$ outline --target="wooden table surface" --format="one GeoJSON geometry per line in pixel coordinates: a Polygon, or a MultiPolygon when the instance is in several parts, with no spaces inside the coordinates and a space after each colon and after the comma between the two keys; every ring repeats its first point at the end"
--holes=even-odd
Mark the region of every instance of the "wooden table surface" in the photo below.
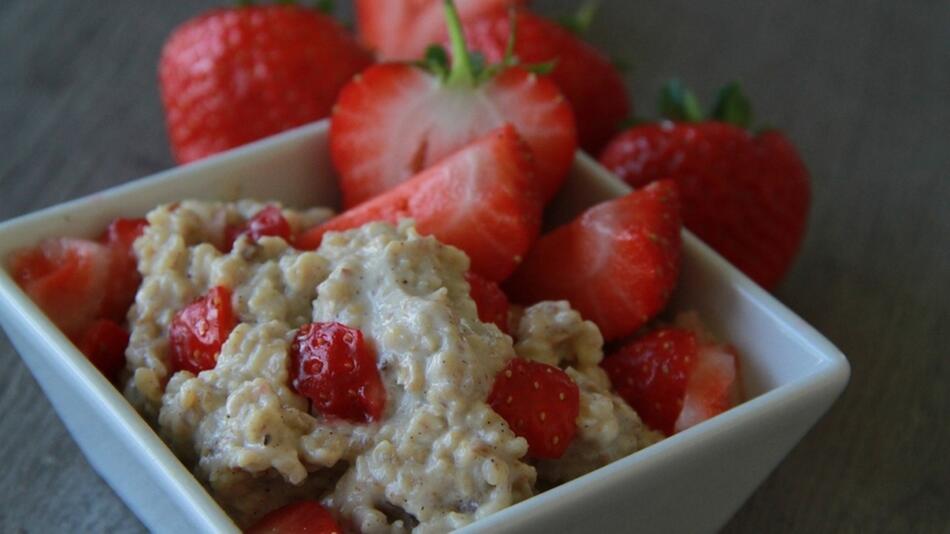
{"type": "MultiPolygon", "coordinates": [[[[679,75],[707,98],[723,82],[739,78],[753,99],[761,122],[783,127],[798,146],[813,175],[814,199],[808,237],[796,266],[775,294],[830,339],[850,358],[854,375],[844,395],[725,528],[730,532],[950,532],[950,353],[945,335],[950,334],[950,38],[950,1],[932,1],[716,2],[607,0],[589,40],[632,66],[627,76],[640,113],[651,115],[656,91],[666,78],[679,75]]],[[[0,3],[0,128],[4,148],[0,162],[0,221],[171,167],[154,72],[161,44],[173,26],[217,2],[210,0],[91,2],[80,0],[5,0],[0,3]]],[[[0,340],[0,456],[7,467],[0,471],[0,532],[137,532],[144,527],[88,465],[4,335],[0,340]]],[[[546,13],[565,12],[574,1],[537,0],[534,5],[546,13]]]]}

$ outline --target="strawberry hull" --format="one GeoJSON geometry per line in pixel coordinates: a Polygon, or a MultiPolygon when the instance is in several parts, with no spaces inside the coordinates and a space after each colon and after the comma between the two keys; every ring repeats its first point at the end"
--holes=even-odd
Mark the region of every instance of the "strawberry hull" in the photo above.
{"type": "MultiPolygon", "coordinates": [[[[461,532],[575,532],[639,530],[648,531],[705,532],[719,528],[836,399],[849,379],[849,366],[843,355],[818,333],[689,233],[684,231],[681,279],[671,304],[674,310],[695,309],[716,334],[733,343],[741,357],[745,401],[741,405],[621,460],[473,523],[461,532]]],[[[124,398],[41,312],[4,271],[0,273],[0,322],[93,466],[153,532],[238,532],[237,527],[124,398]]],[[[154,205],[186,198],[230,200],[245,197],[279,200],[290,206],[336,203],[338,196],[327,152],[326,122],[294,130],[213,158],[0,224],[0,255],[36,243],[46,237],[61,235],[94,238],[115,216],[139,217],[154,205]]],[[[579,155],[570,178],[549,209],[547,227],[570,220],[585,207],[630,191],[588,158],[579,155]]]]}

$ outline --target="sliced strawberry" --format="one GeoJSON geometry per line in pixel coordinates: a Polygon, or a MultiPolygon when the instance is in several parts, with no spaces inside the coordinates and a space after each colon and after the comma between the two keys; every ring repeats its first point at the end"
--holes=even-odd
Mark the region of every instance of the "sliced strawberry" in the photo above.
{"type": "Polygon", "coordinates": [[[133,302],[142,278],[137,269],[137,260],[134,254],[133,245],[135,241],[144,231],[148,224],[144,218],[132,219],[118,218],[113,221],[99,240],[110,247],[112,257],[106,298],[101,312],[101,316],[120,323],[124,322],[127,311],[133,302]]]}
{"type": "Polygon", "coordinates": [[[450,68],[442,56],[437,56],[428,63],[431,72],[407,63],[375,65],[366,70],[342,90],[332,116],[330,139],[331,156],[340,176],[340,184],[345,207],[352,207],[403,182],[483,135],[506,124],[511,124],[533,152],[537,166],[537,180],[544,199],[549,199],[560,187],[572,163],[576,146],[576,132],[571,108],[553,81],[519,68],[503,68],[498,65],[480,70],[469,58],[455,11],[449,8],[448,13],[453,34],[453,61],[450,68]]]}
{"type": "Polygon", "coordinates": [[[621,198],[603,203],[589,209],[572,222],[541,237],[516,273],[506,284],[506,291],[515,301],[528,304],[540,301],[565,299],[586,318],[595,322],[607,340],[617,339],[632,333],[663,309],[675,285],[679,270],[681,224],[676,187],[671,181],[661,181],[621,198]]]}
{"type": "Polygon", "coordinates": [[[298,393],[310,399],[315,410],[329,417],[358,422],[379,421],[385,406],[386,393],[376,366],[376,358],[364,341],[361,331],[338,323],[309,323],[299,329],[290,349],[290,369],[291,387],[298,393]]]}
{"type": "Polygon", "coordinates": [[[497,376],[487,401],[494,411],[503,417],[516,435],[523,437],[529,442],[529,455],[539,458],[559,458],[569,446],[577,431],[576,420],[579,413],[579,389],[567,374],[559,368],[538,362],[514,357],[497,376]]]}
{"type": "Polygon", "coordinates": [[[536,237],[540,227],[541,205],[533,191],[532,166],[529,155],[513,129],[508,125],[478,140],[407,182],[302,234],[296,242],[299,249],[312,249],[318,247],[324,233],[352,229],[371,221],[379,220],[394,223],[405,216],[413,218],[420,233],[433,235],[441,241],[465,251],[471,259],[471,269],[489,280],[501,281],[513,271],[536,237]]]}
{"type": "Polygon", "coordinates": [[[508,325],[509,303],[506,295],[496,283],[488,280],[472,272],[466,272],[465,277],[470,286],[470,294],[477,307],[479,320],[485,323],[494,323],[503,332],[508,333],[508,325]]]}
{"type": "Polygon", "coordinates": [[[284,217],[281,209],[276,206],[267,206],[253,216],[246,224],[237,226],[229,226],[225,229],[226,243],[227,250],[231,250],[236,239],[242,235],[248,235],[252,241],[256,241],[265,236],[280,237],[289,243],[292,242],[292,230],[289,223],[284,217]]]}
{"type": "MultiPolygon", "coordinates": [[[[363,43],[375,51],[380,59],[390,61],[408,61],[418,59],[430,44],[441,42],[446,33],[444,18],[444,0],[356,0],[357,24],[360,38],[363,43]]],[[[526,0],[456,0],[455,4],[463,21],[510,4],[525,3],[526,0]]]]}
{"type": "Polygon", "coordinates": [[[328,511],[316,501],[301,501],[287,505],[268,514],[247,530],[245,534],[341,534],[342,530],[328,511]]]}
{"type": "Polygon", "coordinates": [[[649,333],[623,346],[603,361],[602,365],[617,393],[634,408],[646,424],[669,435],[683,430],[724,411],[734,405],[738,401],[737,359],[733,349],[704,341],[692,331],[680,328],[664,327],[649,333]]]}
{"type": "Polygon", "coordinates": [[[99,319],[92,323],[81,335],[76,342],[77,348],[96,366],[99,371],[111,381],[116,381],[119,373],[125,364],[125,352],[129,339],[129,333],[115,322],[107,319],[99,319]]]}
{"type": "Polygon", "coordinates": [[[173,370],[186,370],[196,374],[215,367],[218,353],[235,325],[236,321],[231,302],[231,290],[222,286],[215,286],[209,290],[207,294],[199,298],[175,314],[169,328],[169,337],[173,370]]]}
{"type": "Polygon", "coordinates": [[[507,9],[497,9],[466,20],[465,33],[472,49],[481,52],[488,61],[501,61],[507,52],[510,38],[515,37],[513,53],[520,63],[525,65],[549,63],[554,65],[550,77],[561,89],[574,111],[580,144],[593,154],[597,153],[619,129],[620,124],[631,115],[631,107],[622,75],[606,56],[577,37],[573,32],[526,9],[519,9],[514,20],[516,32],[512,32],[512,19],[507,9]]]}
{"type": "Polygon", "coordinates": [[[15,280],[52,321],[68,336],[79,336],[98,317],[105,301],[110,284],[111,250],[107,246],[87,240],[68,238],[53,238],[42,241],[37,247],[16,253],[11,260],[11,271],[15,280]]]}

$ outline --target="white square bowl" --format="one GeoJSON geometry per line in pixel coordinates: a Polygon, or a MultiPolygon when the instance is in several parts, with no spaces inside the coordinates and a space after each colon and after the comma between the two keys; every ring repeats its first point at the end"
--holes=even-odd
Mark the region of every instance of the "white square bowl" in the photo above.
{"type": "MultiPolygon", "coordinates": [[[[746,401],[735,408],[639,452],[474,523],[463,532],[709,532],[720,528],[843,391],[851,372],[847,360],[830,342],[692,235],[684,231],[683,269],[672,309],[697,311],[711,328],[738,348],[746,401]]],[[[15,284],[5,269],[0,269],[0,323],[94,468],[153,532],[238,532],[237,527],[142,418],[15,284]]],[[[278,200],[292,207],[337,204],[337,191],[327,151],[327,124],[324,120],[232,151],[0,224],[0,257],[5,265],[10,252],[52,236],[94,237],[116,216],[141,216],[157,204],[189,198],[232,200],[245,197],[278,200]]],[[[565,220],[592,203],[628,193],[630,189],[584,154],[578,154],[571,177],[549,212],[550,220],[565,220]]]]}

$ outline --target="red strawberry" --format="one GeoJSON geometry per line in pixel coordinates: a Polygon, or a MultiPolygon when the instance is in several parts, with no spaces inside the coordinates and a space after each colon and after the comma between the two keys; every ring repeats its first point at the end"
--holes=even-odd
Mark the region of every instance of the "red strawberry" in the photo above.
{"type": "Polygon", "coordinates": [[[433,52],[427,57],[429,70],[406,63],[377,65],[369,68],[343,89],[333,112],[330,135],[331,156],[339,174],[345,207],[351,207],[396,186],[486,133],[510,122],[533,151],[537,165],[537,177],[545,201],[553,196],[564,180],[574,157],[576,138],[573,115],[569,105],[553,82],[520,68],[504,68],[500,65],[481,69],[473,63],[466,48],[455,9],[446,9],[453,38],[453,61],[450,69],[443,53],[433,52]]]}
{"type": "Polygon", "coordinates": [[[269,5],[216,9],[185,23],[170,36],[163,49],[159,69],[162,97],[174,155],[181,164],[328,116],[340,89],[351,77],[371,63],[371,57],[330,17],[307,8],[289,5],[269,5]]]}
{"type": "Polygon", "coordinates": [[[603,361],[602,366],[608,374],[617,393],[634,408],[646,424],[669,435],[694,425],[722,412],[734,405],[738,398],[737,359],[733,348],[704,341],[692,331],[680,328],[664,327],[649,333],[623,346],[603,361]]]}
{"type": "Polygon", "coordinates": [[[529,455],[539,458],[558,458],[563,455],[577,431],[576,422],[579,412],[579,389],[567,374],[559,368],[537,362],[514,357],[497,376],[487,401],[491,408],[504,418],[516,435],[523,437],[529,442],[529,455]]]}
{"type": "Polygon", "coordinates": [[[169,337],[172,366],[174,370],[186,370],[195,374],[215,367],[218,354],[237,322],[231,305],[231,290],[222,286],[215,286],[209,290],[207,294],[199,298],[175,314],[169,328],[169,337]]]}
{"type": "Polygon", "coordinates": [[[292,242],[292,229],[279,208],[275,206],[267,206],[257,213],[243,225],[237,226],[229,226],[225,229],[226,249],[231,250],[236,239],[242,235],[247,234],[250,239],[254,241],[266,236],[280,237],[288,242],[292,242]]]}
{"type": "Polygon", "coordinates": [[[137,269],[137,259],[134,254],[133,243],[144,231],[148,223],[144,218],[132,219],[118,218],[113,221],[99,239],[101,243],[106,244],[111,250],[111,265],[107,290],[104,304],[100,315],[119,323],[124,322],[128,310],[134,301],[135,295],[141,282],[141,276],[137,269]]]}
{"type": "Polygon", "coordinates": [[[528,151],[511,127],[504,127],[476,141],[410,180],[387,192],[301,234],[297,240],[298,249],[316,249],[326,231],[344,231],[378,220],[394,223],[405,216],[413,218],[420,233],[433,235],[444,243],[455,246],[466,252],[471,260],[471,269],[489,280],[501,281],[514,270],[537,236],[540,227],[541,205],[532,191],[536,184],[532,179],[533,168],[528,151]]]}
{"type": "Polygon", "coordinates": [[[115,322],[107,319],[99,319],[92,323],[79,337],[76,342],[77,347],[97,368],[100,372],[110,380],[114,381],[125,364],[125,352],[129,339],[129,333],[115,322]]]}
{"type": "Polygon", "coordinates": [[[581,147],[593,153],[598,152],[618,130],[620,125],[632,112],[623,78],[608,58],[565,28],[525,9],[519,9],[515,18],[515,33],[511,27],[511,16],[506,9],[497,9],[489,13],[466,21],[465,31],[470,46],[484,55],[488,61],[501,61],[505,56],[509,40],[514,36],[514,55],[521,64],[553,63],[554,67],[550,74],[573,108],[581,147]]]}
{"type": "Polygon", "coordinates": [[[15,280],[52,321],[68,336],[79,336],[100,316],[110,285],[110,272],[113,257],[109,247],[92,241],[69,238],[53,238],[42,241],[37,247],[15,253],[11,261],[11,272],[15,280]]]}
{"type": "Polygon", "coordinates": [[[763,287],[772,288],[780,281],[794,260],[804,236],[810,200],[809,175],[794,147],[781,133],[773,130],[753,136],[746,128],[749,121],[748,103],[734,84],[723,89],[712,120],[704,121],[693,96],[676,85],[666,88],[663,99],[667,113],[679,121],[637,126],[621,134],[611,142],[600,157],[602,164],[636,188],[659,179],[673,178],[680,187],[684,222],[688,228],[763,287]]]}
{"type": "MultiPolygon", "coordinates": [[[[374,50],[382,60],[393,61],[410,61],[420,58],[430,44],[440,42],[446,34],[445,24],[444,0],[356,0],[357,25],[362,42],[374,50]]],[[[461,20],[465,20],[510,4],[525,3],[526,0],[455,0],[461,20]]]]}
{"type": "Polygon", "coordinates": [[[479,320],[485,323],[494,323],[503,332],[508,333],[508,325],[509,303],[506,295],[496,283],[488,280],[472,272],[466,272],[465,277],[469,284],[471,298],[476,302],[479,320]]]}
{"type": "Polygon", "coordinates": [[[607,340],[621,338],[634,332],[663,309],[675,285],[679,270],[680,246],[680,223],[678,198],[675,184],[670,181],[660,181],[621,198],[602,203],[589,209],[573,221],[541,237],[516,273],[506,284],[507,293],[516,301],[527,304],[543,300],[567,299],[584,317],[596,323],[607,340]]]}
{"type": "Polygon", "coordinates": [[[342,530],[329,512],[316,501],[301,501],[287,505],[268,514],[247,530],[245,534],[341,534],[342,530]]]}
{"type": "Polygon", "coordinates": [[[310,399],[315,409],[326,416],[344,419],[355,422],[379,421],[384,409],[386,394],[376,363],[376,358],[365,343],[361,331],[338,323],[310,323],[299,328],[290,350],[290,375],[292,388],[298,393],[310,399]]]}

